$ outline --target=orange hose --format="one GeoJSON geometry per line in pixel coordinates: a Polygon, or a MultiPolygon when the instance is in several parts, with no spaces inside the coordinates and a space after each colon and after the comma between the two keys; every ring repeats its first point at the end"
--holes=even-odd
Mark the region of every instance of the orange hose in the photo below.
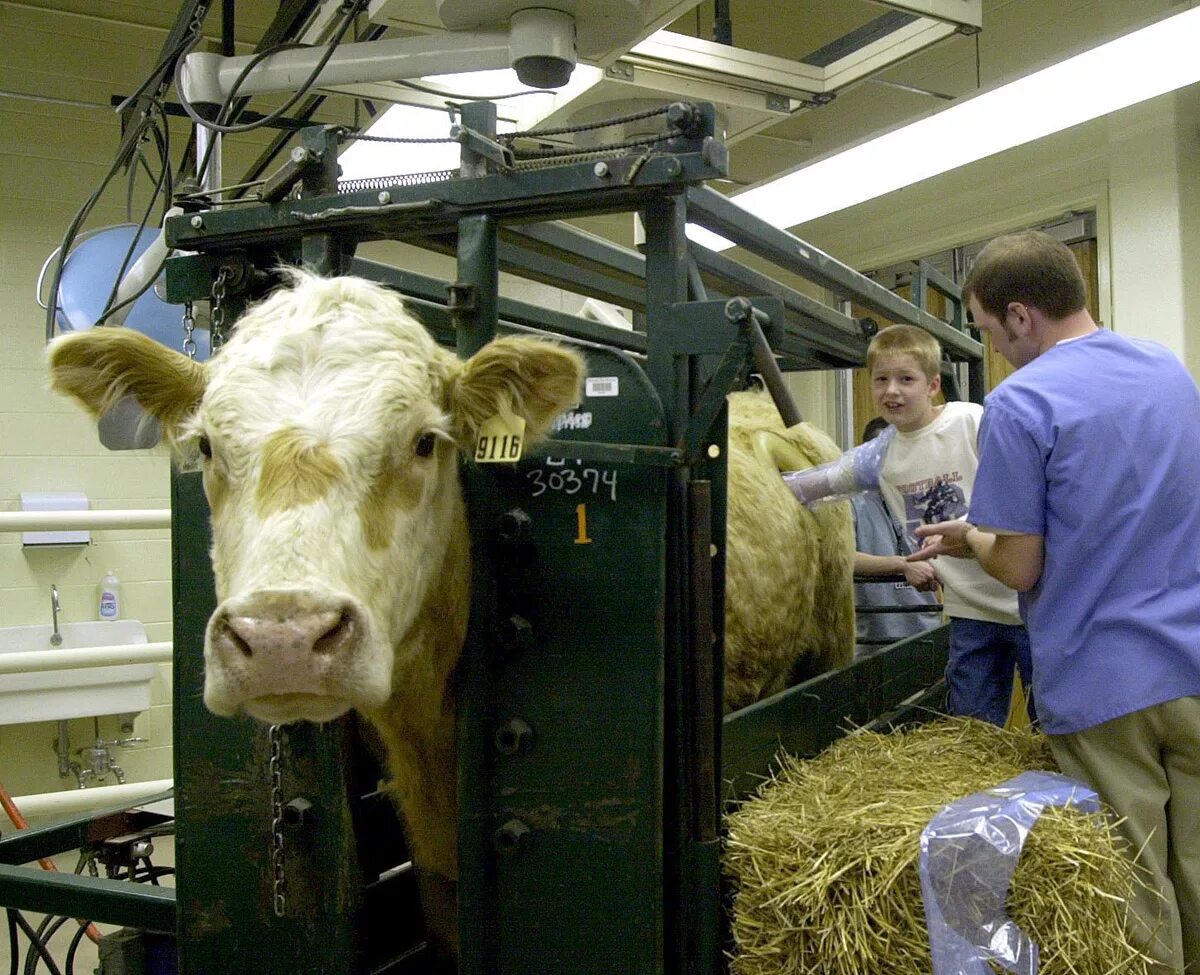
{"type": "MultiPolygon", "coordinates": [[[[0,804],[17,830],[23,830],[28,828],[28,822],[16,805],[11,795],[2,783],[0,783],[0,804]]],[[[100,933],[93,923],[78,920],[79,925],[86,925],[86,935],[94,943],[98,944],[101,937],[100,933]]],[[[44,870],[54,872],[58,869],[54,862],[46,858],[39,858],[38,862],[44,870]]]]}

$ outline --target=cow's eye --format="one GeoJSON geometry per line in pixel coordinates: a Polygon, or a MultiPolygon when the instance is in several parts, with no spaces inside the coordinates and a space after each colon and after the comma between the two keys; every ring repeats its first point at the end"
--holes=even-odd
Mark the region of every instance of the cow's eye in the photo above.
{"type": "Polygon", "coordinates": [[[419,457],[427,457],[433,454],[436,444],[436,438],[434,434],[426,432],[417,438],[414,445],[414,453],[419,457]]]}
{"type": "Polygon", "coordinates": [[[212,459],[212,448],[209,438],[205,436],[200,436],[198,443],[198,449],[205,458],[212,459]]]}

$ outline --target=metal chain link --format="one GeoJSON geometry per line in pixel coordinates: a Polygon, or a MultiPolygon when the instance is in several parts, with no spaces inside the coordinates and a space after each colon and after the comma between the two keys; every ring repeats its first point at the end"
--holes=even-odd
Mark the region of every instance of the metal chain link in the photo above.
{"type": "Polygon", "coordinates": [[[185,302],[183,319],[184,339],[182,349],[190,360],[195,360],[197,349],[193,334],[195,326],[192,301],[185,302]]]}
{"type": "Polygon", "coordinates": [[[537,130],[533,129],[500,134],[496,136],[497,141],[507,142],[519,138],[535,138],[589,131],[618,125],[666,114],[670,109],[670,104],[658,108],[605,119],[590,123],[537,130]]]}
{"type": "Polygon", "coordinates": [[[222,266],[212,286],[211,293],[212,302],[211,307],[210,337],[211,351],[214,355],[225,342],[225,315],[224,302],[226,295],[226,286],[231,273],[228,267],[222,266]]]}
{"type": "Polygon", "coordinates": [[[286,913],[286,881],[284,873],[284,847],[282,781],[282,729],[280,725],[271,725],[268,732],[269,742],[269,767],[271,786],[271,847],[272,893],[273,909],[275,916],[282,918],[286,913]]]}

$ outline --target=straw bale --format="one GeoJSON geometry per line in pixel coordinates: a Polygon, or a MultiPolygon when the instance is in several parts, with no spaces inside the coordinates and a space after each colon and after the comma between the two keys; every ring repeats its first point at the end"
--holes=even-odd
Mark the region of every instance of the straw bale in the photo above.
{"type": "MultiPolygon", "coordinates": [[[[851,733],[811,761],[782,756],[778,773],[729,817],[724,869],[733,886],[731,973],[742,975],[929,975],[931,962],[918,875],[919,841],[923,826],[949,802],[996,785],[1026,770],[1056,770],[1045,736],[1027,731],[1007,731],[973,719],[950,718],[886,735],[868,732],[851,733]]],[[[1127,939],[1123,925],[1128,900],[1141,880],[1105,816],[1088,816],[1076,810],[1046,810],[1030,834],[1011,882],[1007,905],[1009,915],[1040,947],[1040,975],[1145,975],[1148,962],[1127,939]]]]}

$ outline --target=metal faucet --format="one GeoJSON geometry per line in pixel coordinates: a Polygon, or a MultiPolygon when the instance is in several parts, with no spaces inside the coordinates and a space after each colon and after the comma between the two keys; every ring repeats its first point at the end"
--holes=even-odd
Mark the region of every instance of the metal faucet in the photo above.
{"type": "Polygon", "coordinates": [[[50,588],[53,627],[53,631],[50,637],[50,644],[54,647],[58,647],[62,645],[63,639],[59,629],[58,617],[61,610],[59,594],[56,584],[52,584],[50,588]]]}

